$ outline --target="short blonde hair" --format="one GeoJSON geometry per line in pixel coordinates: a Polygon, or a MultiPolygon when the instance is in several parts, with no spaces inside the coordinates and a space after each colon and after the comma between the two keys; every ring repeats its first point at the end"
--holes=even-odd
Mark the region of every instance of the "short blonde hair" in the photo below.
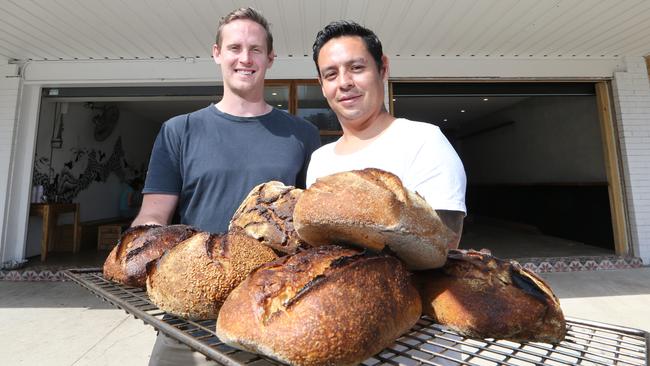
{"type": "Polygon", "coordinates": [[[255,22],[262,26],[266,32],[267,36],[266,38],[267,44],[267,51],[270,55],[273,49],[273,38],[270,29],[269,23],[263,15],[255,9],[251,7],[241,8],[234,10],[220,19],[217,29],[215,43],[221,47],[221,33],[224,26],[233,21],[241,19],[247,19],[255,22]]]}

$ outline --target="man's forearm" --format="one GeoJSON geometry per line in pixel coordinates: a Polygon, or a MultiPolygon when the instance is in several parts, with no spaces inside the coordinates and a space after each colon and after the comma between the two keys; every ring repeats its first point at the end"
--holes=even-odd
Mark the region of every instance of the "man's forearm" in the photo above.
{"type": "Polygon", "coordinates": [[[131,224],[131,226],[148,225],[168,225],[169,221],[164,218],[160,216],[148,214],[138,214],[138,215],[131,224]]]}
{"type": "Polygon", "coordinates": [[[161,225],[168,225],[171,221],[172,216],[175,211],[178,200],[178,196],[174,195],[160,194],[144,194],[143,201],[140,211],[135,219],[130,226],[154,224],[161,225]]]}
{"type": "Polygon", "coordinates": [[[448,249],[454,249],[458,248],[461,239],[464,217],[464,213],[458,211],[436,210],[436,212],[440,218],[443,224],[450,232],[450,239],[448,242],[448,249]]]}

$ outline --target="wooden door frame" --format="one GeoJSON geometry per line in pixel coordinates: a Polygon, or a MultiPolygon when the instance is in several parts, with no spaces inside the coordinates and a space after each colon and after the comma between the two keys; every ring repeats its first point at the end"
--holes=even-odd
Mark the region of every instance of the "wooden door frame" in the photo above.
{"type": "Polygon", "coordinates": [[[298,108],[298,104],[297,87],[300,85],[318,85],[319,83],[317,79],[275,79],[271,80],[265,80],[265,86],[289,86],[289,101],[288,110],[290,114],[296,115],[298,108]]]}
{"type": "Polygon", "coordinates": [[[633,255],[629,240],[630,239],[626,203],[624,193],[621,169],[620,149],[618,135],[615,124],[615,120],[613,110],[611,84],[608,80],[595,83],[598,113],[600,125],[605,167],[607,175],[609,200],[615,249],[616,255],[633,255]]]}

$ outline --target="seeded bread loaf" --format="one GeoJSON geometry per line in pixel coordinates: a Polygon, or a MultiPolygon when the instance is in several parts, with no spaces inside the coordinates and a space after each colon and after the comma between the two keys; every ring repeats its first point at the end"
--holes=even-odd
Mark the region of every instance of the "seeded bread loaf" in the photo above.
{"type": "Polygon", "coordinates": [[[416,273],[416,280],[423,303],[423,313],[432,317],[440,324],[455,330],[468,337],[505,339],[520,342],[533,341],[551,343],[558,343],[563,340],[566,332],[566,325],[559,301],[550,288],[542,279],[532,272],[520,266],[517,262],[497,259],[486,252],[470,250],[450,250],[448,260],[442,268],[416,273]]]}
{"type": "Polygon", "coordinates": [[[216,319],[219,309],[230,292],[254,269],[260,265],[271,261],[277,258],[273,250],[259,243],[254,239],[242,233],[214,234],[202,232],[187,239],[168,251],[160,259],[147,265],[147,278],[146,282],[147,292],[152,302],[166,312],[190,319],[216,319]]]}
{"type": "Polygon", "coordinates": [[[306,243],[300,239],[294,228],[293,219],[293,213],[296,202],[302,193],[302,190],[291,186],[286,186],[282,183],[277,181],[271,181],[256,186],[242,203],[235,213],[230,223],[230,230],[239,229],[264,244],[282,253],[294,254],[301,247],[305,247],[306,243]]]}
{"type": "Polygon", "coordinates": [[[257,269],[233,291],[222,306],[217,320],[216,331],[219,338],[226,343],[239,349],[262,354],[292,365],[355,365],[393,343],[395,339],[412,327],[421,315],[421,304],[417,291],[411,282],[410,275],[398,259],[384,254],[374,254],[336,246],[322,246],[303,251],[266,264],[257,269]]]}
{"type": "Polygon", "coordinates": [[[421,196],[405,188],[399,178],[393,174],[377,169],[370,168],[362,170],[343,172],[319,178],[301,196],[296,204],[294,215],[295,228],[301,238],[311,245],[344,244],[352,244],[379,251],[387,245],[410,269],[427,269],[441,267],[446,260],[447,246],[454,233],[443,225],[439,217],[421,196]]]}
{"type": "Polygon", "coordinates": [[[145,287],[146,273],[146,264],[158,258],[167,250],[196,233],[196,229],[186,225],[152,226],[134,226],[123,233],[120,240],[105,261],[103,271],[104,277],[110,280],[134,287],[145,287]]]}

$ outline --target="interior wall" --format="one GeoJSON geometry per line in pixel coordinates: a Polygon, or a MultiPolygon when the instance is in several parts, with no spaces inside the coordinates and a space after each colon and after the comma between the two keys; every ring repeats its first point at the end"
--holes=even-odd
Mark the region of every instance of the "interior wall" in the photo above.
{"type": "Polygon", "coordinates": [[[607,182],[595,96],[550,96],[548,97],[533,97],[511,107],[504,109],[472,123],[483,128],[487,126],[504,123],[501,127],[471,136],[471,131],[463,131],[470,136],[461,140],[460,151],[468,176],[468,180],[473,184],[520,184],[543,183],[602,183],[607,182]]]}
{"type": "Polygon", "coordinates": [[[94,180],[71,201],[80,203],[80,220],[85,221],[118,216],[118,199],[120,191],[120,183],[137,175],[144,175],[152,145],[160,126],[160,122],[152,121],[124,109],[120,110],[119,118],[112,132],[101,142],[95,138],[95,124],[93,120],[107,104],[99,103],[94,104],[95,109],[88,108],[84,103],[68,103],[67,113],[63,114],[62,148],[51,148],[51,140],[58,131],[59,121],[55,121],[55,102],[43,102],[39,119],[39,128],[35,156],[35,170],[48,175],[52,179],[59,175],[59,191],[64,190],[63,174],[69,173],[74,178],[83,180],[85,174],[93,174],[94,180]],[[116,165],[109,162],[111,156],[121,156],[116,165]],[[112,174],[118,177],[118,181],[107,181],[112,174]],[[89,194],[87,190],[102,192],[104,194],[89,194]]]}
{"type": "MultiPolygon", "coordinates": [[[[119,197],[127,181],[137,176],[144,177],[153,142],[161,125],[161,121],[153,121],[125,109],[120,110],[119,117],[114,129],[104,141],[98,141],[95,137],[95,124],[92,119],[102,111],[98,109],[91,109],[81,102],[68,103],[67,111],[63,115],[62,148],[52,148],[51,139],[57,135],[61,120],[55,119],[56,102],[43,101],[41,108],[36,145],[33,183],[38,183],[38,177],[46,176],[51,183],[58,175],[56,190],[61,193],[68,188],[83,187],[80,191],[75,193],[70,201],[80,203],[80,222],[119,217],[119,197]]],[[[42,222],[41,217],[30,217],[27,236],[26,257],[39,254],[42,222]]],[[[73,218],[72,214],[63,214],[59,219],[59,224],[71,223],[73,218]]],[[[95,102],[94,107],[101,108],[106,104],[95,102]]],[[[69,195],[61,194],[60,199],[69,198],[69,195]]],[[[54,195],[46,190],[46,195],[54,195]]]]}
{"type": "Polygon", "coordinates": [[[532,225],[545,234],[613,250],[614,246],[607,181],[596,100],[594,96],[554,96],[550,97],[533,97],[474,122],[480,132],[461,140],[462,157],[468,177],[467,202],[470,211],[479,217],[486,216],[532,225]]]}

